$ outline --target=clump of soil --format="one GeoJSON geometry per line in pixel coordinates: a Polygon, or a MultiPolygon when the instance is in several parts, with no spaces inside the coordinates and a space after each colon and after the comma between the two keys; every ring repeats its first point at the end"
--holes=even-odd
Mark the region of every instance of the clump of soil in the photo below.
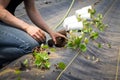
{"type": "MultiPolygon", "coordinates": [[[[65,38],[61,37],[57,37],[56,40],[57,41],[56,45],[52,39],[48,40],[48,44],[51,48],[52,47],[55,45],[57,47],[64,47],[66,44],[67,40],[65,38]]],[[[67,31],[63,30],[62,30],[57,33],[59,33],[65,36],[66,38],[67,36],[67,31]]]]}

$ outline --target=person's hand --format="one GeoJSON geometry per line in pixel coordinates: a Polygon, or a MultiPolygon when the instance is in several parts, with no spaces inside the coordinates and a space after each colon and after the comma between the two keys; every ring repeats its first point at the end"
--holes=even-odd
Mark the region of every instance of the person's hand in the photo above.
{"type": "Polygon", "coordinates": [[[61,37],[67,39],[65,36],[57,32],[52,32],[50,35],[53,40],[55,44],[57,44],[57,40],[56,39],[61,37]]]}
{"type": "Polygon", "coordinates": [[[27,28],[26,31],[30,36],[39,42],[45,42],[46,38],[45,34],[40,28],[32,26],[31,26],[27,28]]]}

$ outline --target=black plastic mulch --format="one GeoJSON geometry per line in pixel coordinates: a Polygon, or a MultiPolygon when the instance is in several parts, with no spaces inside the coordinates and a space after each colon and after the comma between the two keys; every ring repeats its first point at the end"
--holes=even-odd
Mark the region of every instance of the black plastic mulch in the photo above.
{"type": "Polygon", "coordinates": [[[107,9],[106,9],[109,2],[107,1],[105,1],[105,3],[100,5],[100,7],[98,6],[96,6],[96,10],[97,8],[98,12],[102,12],[104,14],[104,18],[103,22],[109,26],[103,34],[102,32],[98,41],[104,44],[103,48],[101,49],[96,48],[98,47],[93,46],[92,42],[88,47],[88,50],[85,54],[84,52],[84,56],[92,56],[88,60],[80,54],[66,70],[62,75],[60,78],[60,80],[120,80],[120,63],[117,67],[118,61],[118,58],[120,58],[119,53],[120,55],[120,17],[119,12],[120,14],[120,0],[115,0],[110,2],[112,2],[112,4],[108,6],[110,7],[107,9]],[[106,47],[106,43],[110,43],[111,44],[111,48],[108,48],[106,47]],[[101,61],[95,62],[95,61],[98,57],[100,60],[101,61]],[[117,68],[118,68],[118,72],[117,74],[117,70],[116,72],[117,68]],[[94,60],[92,59],[97,58],[94,60]]]}
{"type": "MultiPolygon", "coordinates": [[[[58,63],[59,62],[64,62],[67,64],[69,64],[75,55],[77,55],[77,51],[76,51],[69,49],[58,49],[58,51],[56,53],[61,57],[50,59],[52,66],[50,70],[44,72],[40,72],[42,71],[38,69],[33,69],[29,71],[28,72],[24,71],[19,75],[15,75],[13,71],[9,71],[10,66],[11,67],[17,62],[18,62],[28,57],[29,59],[29,56],[25,56],[15,61],[6,67],[4,71],[3,69],[1,72],[8,71],[6,74],[2,75],[0,73],[0,80],[17,80],[20,75],[21,80],[55,80],[58,78],[59,80],[120,80],[120,63],[117,67],[117,62],[119,57],[120,51],[119,53],[120,45],[120,14],[119,16],[120,12],[120,0],[100,0],[100,4],[99,2],[95,7],[98,13],[102,13],[104,16],[103,22],[109,26],[106,30],[105,32],[101,32],[100,34],[100,38],[97,41],[105,45],[100,49],[93,45],[93,43],[91,43],[88,45],[88,49],[86,53],[80,53],[75,59],[69,67],[63,72],[59,78],[57,77],[60,75],[61,71],[62,70],[56,70],[54,66],[54,64],[58,63]],[[108,48],[107,42],[111,44],[111,48],[108,48]],[[118,74],[116,71],[118,67],[118,74]]],[[[83,5],[81,7],[89,4],[93,4],[94,1],[90,1],[86,0],[84,1],[82,0],[83,5]],[[91,3],[88,3],[89,2],[91,3]],[[84,4],[85,3],[87,4],[84,4]]],[[[74,11],[76,8],[80,8],[77,6],[80,5],[79,0],[76,0],[76,2],[73,9],[74,11]]],[[[64,3],[63,4],[64,8],[65,8],[67,4],[66,2],[64,3]],[[65,3],[66,5],[64,5],[65,3]]],[[[57,12],[56,14],[58,14],[57,12]]]]}

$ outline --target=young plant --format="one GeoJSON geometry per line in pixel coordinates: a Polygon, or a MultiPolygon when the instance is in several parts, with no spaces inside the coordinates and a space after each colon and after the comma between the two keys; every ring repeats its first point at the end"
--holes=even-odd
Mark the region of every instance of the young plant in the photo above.
{"type": "Polygon", "coordinates": [[[20,77],[21,71],[19,70],[15,70],[14,74],[15,73],[17,76],[18,74],[17,80],[21,80],[21,75],[20,77]]]}
{"type": "Polygon", "coordinates": [[[49,69],[50,68],[50,64],[47,52],[46,51],[42,51],[38,53],[34,52],[35,61],[34,62],[37,67],[38,68],[45,69],[49,69]]]}
{"type": "Polygon", "coordinates": [[[63,62],[59,62],[58,64],[57,62],[56,69],[59,69],[64,70],[66,68],[66,64],[63,62]]]}
{"type": "Polygon", "coordinates": [[[38,68],[45,69],[49,69],[51,65],[50,64],[48,55],[50,55],[47,53],[51,53],[46,50],[49,48],[47,45],[43,45],[43,43],[40,48],[35,49],[33,55],[35,59],[34,63],[37,67],[38,68]]]}
{"type": "MultiPolygon", "coordinates": [[[[55,48],[51,48],[47,45],[42,44],[41,46],[34,49],[33,55],[34,59],[34,64],[38,67],[36,68],[45,69],[49,69],[51,65],[49,61],[49,54],[51,54],[51,52],[55,52],[57,50],[55,48]]],[[[56,67],[59,69],[63,69],[62,70],[67,66],[63,63],[65,62],[59,62],[56,67]]],[[[27,62],[25,59],[24,63],[26,64],[27,62]]]]}
{"type": "Polygon", "coordinates": [[[28,61],[29,63],[28,59],[25,59],[23,63],[26,68],[30,65],[29,64],[28,61]]]}
{"type": "MultiPolygon", "coordinates": [[[[78,30],[74,30],[73,32],[73,30],[69,31],[69,38],[67,43],[67,47],[73,48],[74,49],[78,49],[82,51],[83,52],[85,52],[87,49],[87,44],[91,41],[95,41],[99,36],[99,32],[104,31],[104,29],[108,26],[104,24],[103,24],[102,20],[103,18],[102,14],[96,14],[96,13],[95,9],[89,9],[88,12],[91,16],[91,19],[89,20],[87,20],[83,18],[80,17],[82,16],[77,17],[78,21],[82,21],[83,25],[83,28],[79,33],[78,30]]],[[[98,42],[98,47],[100,48],[103,46],[99,43],[98,42]]]]}

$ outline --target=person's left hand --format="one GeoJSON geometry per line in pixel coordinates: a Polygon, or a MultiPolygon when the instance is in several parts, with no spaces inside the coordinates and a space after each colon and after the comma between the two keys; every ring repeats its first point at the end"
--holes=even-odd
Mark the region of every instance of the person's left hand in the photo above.
{"type": "Polygon", "coordinates": [[[50,35],[53,40],[55,44],[57,44],[57,40],[55,40],[59,37],[61,37],[67,39],[66,36],[63,35],[57,32],[52,32],[50,35]]]}

